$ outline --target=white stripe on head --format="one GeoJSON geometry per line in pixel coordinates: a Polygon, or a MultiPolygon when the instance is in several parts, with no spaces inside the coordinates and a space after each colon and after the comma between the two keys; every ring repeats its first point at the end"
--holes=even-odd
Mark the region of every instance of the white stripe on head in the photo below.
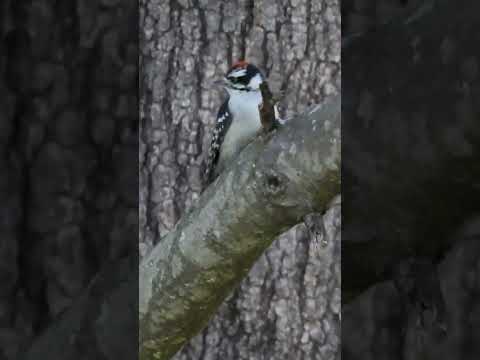
{"type": "Polygon", "coordinates": [[[230,73],[229,76],[236,77],[241,77],[245,75],[246,75],[247,70],[244,68],[236,70],[235,70],[230,73]]]}

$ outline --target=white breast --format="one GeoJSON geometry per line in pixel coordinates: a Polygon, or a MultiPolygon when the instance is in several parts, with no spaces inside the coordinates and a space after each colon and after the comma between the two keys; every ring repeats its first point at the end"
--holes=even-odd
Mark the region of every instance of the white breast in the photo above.
{"type": "Polygon", "coordinates": [[[247,92],[243,91],[230,90],[229,108],[233,116],[233,120],[222,144],[220,153],[219,164],[219,168],[223,167],[229,161],[246,145],[252,140],[261,128],[261,124],[258,107],[262,100],[260,91],[251,91],[247,92]]]}

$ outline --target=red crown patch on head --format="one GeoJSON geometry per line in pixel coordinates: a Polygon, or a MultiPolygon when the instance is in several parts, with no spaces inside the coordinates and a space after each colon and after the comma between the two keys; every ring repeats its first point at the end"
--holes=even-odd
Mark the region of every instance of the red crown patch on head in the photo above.
{"type": "Polygon", "coordinates": [[[239,61],[235,63],[232,67],[236,69],[239,68],[245,68],[248,64],[248,62],[244,60],[239,60],[239,61]]]}

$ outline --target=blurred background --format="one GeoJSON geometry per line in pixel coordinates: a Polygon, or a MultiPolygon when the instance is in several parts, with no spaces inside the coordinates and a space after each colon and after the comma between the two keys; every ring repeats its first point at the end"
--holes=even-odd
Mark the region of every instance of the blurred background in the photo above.
{"type": "Polygon", "coordinates": [[[478,75],[480,50],[475,44],[480,41],[480,4],[466,0],[396,1],[360,1],[342,1],[342,359],[347,360],[380,359],[399,359],[472,360],[480,357],[480,284],[479,280],[480,238],[480,189],[478,185],[480,144],[480,79],[478,75]]]}
{"type": "MultiPolygon", "coordinates": [[[[136,1],[94,1],[4,0],[0,2],[0,359],[15,360],[68,309],[73,306],[102,267],[123,257],[137,253],[138,213],[138,172],[137,168],[138,140],[137,90],[138,86],[138,11],[136,1]]],[[[99,358],[94,341],[90,339],[77,348],[78,357],[99,358]]],[[[57,347],[61,340],[55,335],[50,349],[57,347]]],[[[59,359],[43,353],[42,359],[59,359]]],[[[62,358],[71,358],[64,352],[62,358]]]]}

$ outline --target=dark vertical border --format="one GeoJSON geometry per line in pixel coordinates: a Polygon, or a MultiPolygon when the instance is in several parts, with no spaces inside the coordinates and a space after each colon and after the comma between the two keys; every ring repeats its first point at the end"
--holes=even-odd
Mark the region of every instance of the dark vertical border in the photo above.
{"type": "Polygon", "coordinates": [[[480,190],[478,183],[480,172],[480,64],[480,8],[477,2],[463,1],[452,2],[440,0],[421,2],[390,2],[390,9],[384,2],[356,3],[343,1],[342,102],[342,353],[344,359],[477,359],[480,353],[480,284],[479,279],[480,239],[480,190]]]}
{"type": "Polygon", "coordinates": [[[36,0],[29,1],[5,0],[0,3],[0,359],[136,359],[138,344],[138,183],[138,3],[130,0],[66,1],[36,0]]]}

